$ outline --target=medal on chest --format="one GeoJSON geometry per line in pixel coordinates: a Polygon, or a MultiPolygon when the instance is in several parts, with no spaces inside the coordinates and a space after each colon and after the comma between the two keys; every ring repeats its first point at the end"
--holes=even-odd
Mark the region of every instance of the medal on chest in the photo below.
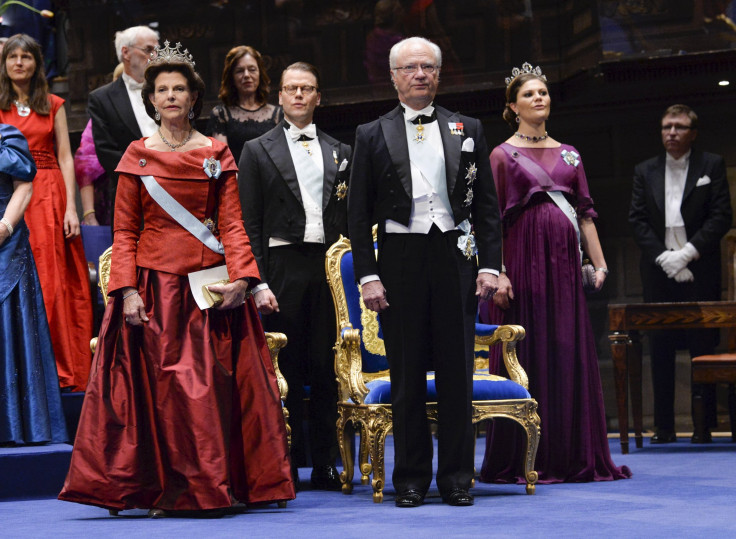
{"type": "Polygon", "coordinates": [[[425,129],[421,122],[421,118],[420,118],[417,125],[415,127],[415,131],[416,131],[415,135],[413,139],[415,142],[420,143],[424,141],[425,139],[424,131],[425,129]]]}

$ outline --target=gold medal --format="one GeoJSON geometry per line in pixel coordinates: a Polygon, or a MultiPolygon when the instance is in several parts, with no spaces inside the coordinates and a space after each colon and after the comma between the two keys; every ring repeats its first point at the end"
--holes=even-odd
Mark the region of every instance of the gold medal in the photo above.
{"type": "Polygon", "coordinates": [[[425,139],[423,132],[424,132],[424,128],[421,123],[421,117],[418,122],[419,122],[416,126],[416,134],[414,138],[414,141],[418,143],[423,142],[425,139]]]}

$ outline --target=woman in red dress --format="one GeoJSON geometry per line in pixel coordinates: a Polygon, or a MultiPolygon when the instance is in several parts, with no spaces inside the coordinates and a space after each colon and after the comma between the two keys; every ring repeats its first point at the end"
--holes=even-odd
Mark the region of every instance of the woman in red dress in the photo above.
{"type": "Polygon", "coordinates": [[[152,517],[187,514],[192,511],[219,514],[237,501],[256,504],[294,499],[286,431],[274,370],[253,299],[246,293],[260,279],[242,219],[236,177],[237,169],[227,145],[198,133],[191,125],[202,109],[204,86],[188,54],[166,44],[147,66],[142,94],[147,113],[161,125],[156,135],[131,143],[117,169],[119,176],[108,305],[106,310],[72,455],[71,467],[59,499],[100,506],[115,511],[146,507],[152,517]],[[211,309],[200,309],[190,288],[188,273],[226,264],[229,283],[209,286],[210,291],[221,293],[224,301],[211,309]],[[185,225],[157,203],[157,187],[164,190],[196,224],[185,225]],[[192,230],[209,222],[216,248],[208,247],[192,230]]]}
{"type": "Polygon", "coordinates": [[[27,140],[38,171],[33,183],[33,195],[24,217],[30,232],[30,241],[39,276],[61,388],[76,391],[84,391],[89,374],[91,356],[89,342],[92,335],[92,307],[87,266],[80,234],[80,227],[76,206],[76,184],[63,99],[48,92],[40,46],[31,36],[19,33],[9,39],[3,48],[0,65],[0,122],[16,126],[27,140]]]}

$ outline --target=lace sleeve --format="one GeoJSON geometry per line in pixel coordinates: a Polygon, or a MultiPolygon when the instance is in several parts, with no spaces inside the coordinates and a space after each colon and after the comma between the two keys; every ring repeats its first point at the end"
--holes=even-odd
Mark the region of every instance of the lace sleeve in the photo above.
{"type": "Polygon", "coordinates": [[[227,136],[227,120],[225,112],[225,107],[222,105],[217,105],[211,111],[206,128],[206,135],[209,136],[220,135],[227,136]]]}

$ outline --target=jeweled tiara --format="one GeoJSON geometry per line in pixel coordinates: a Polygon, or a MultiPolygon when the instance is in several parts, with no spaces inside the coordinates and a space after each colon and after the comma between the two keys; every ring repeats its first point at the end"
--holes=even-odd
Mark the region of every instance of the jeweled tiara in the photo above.
{"type": "Polygon", "coordinates": [[[522,64],[521,68],[515,67],[512,69],[510,77],[506,77],[505,80],[506,86],[508,87],[514,79],[520,75],[525,74],[533,74],[537,76],[544,81],[547,82],[547,78],[546,77],[539,66],[533,67],[527,62],[522,64]]]}
{"type": "Polygon", "coordinates": [[[176,43],[175,47],[170,47],[170,42],[166,40],[163,48],[157,46],[155,50],[152,54],[148,64],[161,63],[189,63],[194,69],[195,63],[192,56],[186,48],[183,52],[179,48],[183,45],[179,42],[176,43]]]}

